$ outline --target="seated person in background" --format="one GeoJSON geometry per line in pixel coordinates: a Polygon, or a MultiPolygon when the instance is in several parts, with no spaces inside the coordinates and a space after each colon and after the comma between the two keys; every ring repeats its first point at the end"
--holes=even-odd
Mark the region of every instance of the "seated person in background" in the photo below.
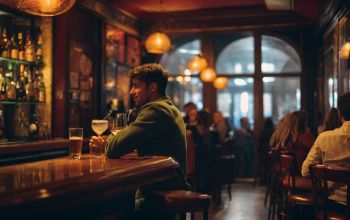
{"type": "Polygon", "coordinates": [[[107,141],[102,138],[94,136],[90,139],[90,146],[99,146],[106,147],[106,156],[109,158],[117,158],[134,150],[137,149],[140,156],[149,155],[156,155],[171,156],[179,163],[180,167],[177,171],[177,176],[172,179],[159,183],[146,186],[140,186],[136,193],[135,200],[135,209],[144,211],[148,210],[147,196],[154,190],[163,190],[188,189],[184,173],[186,169],[186,150],[185,125],[180,112],[166,95],[165,91],[168,79],[168,73],[158,64],[153,63],[139,66],[130,71],[130,75],[132,82],[132,86],[130,94],[134,100],[136,105],[139,109],[136,119],[126,128],[107,141]]]}
{"type": "Polygon", "coordinates": [[[270,140],[270,147],[278,149],[295,157],[297,167],[300,176],[301,166],[307,155],[312,145],[314,140],[306,124],[307,120],[306,112],[302,111],[297,111],[288,114],[283,118],[273,134],[270,140]]]}
{"type": "MultiPolygon", "coordinates": [[[[350,93],[347,93],[339,97],[338,102],[338,110],[340,118],[343,123],[341,127],[334,130],[323,132],[318,136],[302,166],[302,172],[301,170],[303,176],[309,176],[309,165],[313,165],[320,164],[328,165],[345,166],[350,168],[350,93]]],[[[334,185],[334,194],[329,197],[331,199],[337,202],[342,203],[346,203],[346,186],[339,186],[334,185]]]]}
{"type": "Polygon", "coordinates": [[[224,143],[226,138],[228,137],[229,127],[221,112],[217,111],[213,113],[213,122],[212,126],[213,130],[218,132],[219,136],[219,139],[221,143],[224,143]]]}
{"type": "Polygon", "coordinates": [[[196,111],[197,113],[197,108],[196,104],[193,103],[193,102],[189,102],[185,104],[183,108],[184,109],[185,117],[184,115],[184,120],[185,124],[188,124],[189,122],[190,112],[192,111],[196,111]]]}
{"type": "Polygon", "coordinates": [[[261,181],[261,184],[265,184],[266,180],[266,171],[267,173],[266,161],[268,160],[269,142],[270,139],[274,131],[274,126],[273,121],[271,117],[267,117],[264,121],[264,128],[260,134],[259,140],[258,153],[258,168],[257,166],[259,176],[261,181]]]}
{"type": "Polygon", "coordinates": [[[340,118],[338,113],[338,109],[336,108],[330,108],[327,113],[324,121],[322,125],[320,125],[317,129],[318,134],[319,134],[325,131],[332,130],[333,130],[340,127],[342,124],[342,122],[340,118]]]}

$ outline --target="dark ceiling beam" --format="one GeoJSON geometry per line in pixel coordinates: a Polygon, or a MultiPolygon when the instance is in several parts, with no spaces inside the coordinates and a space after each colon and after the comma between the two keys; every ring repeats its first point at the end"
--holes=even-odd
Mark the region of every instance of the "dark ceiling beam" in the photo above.
{"type": "Polygon", "coordinates": [[[141,35],[146,35],[155,31],[162,31],[171,34],[180,34],[202,32],[221,32],[226,31],[247,30],[267,28],[303,26],[307,26],[312,24],[312,22],[292,11],[278,12],[266,12],[244,13],[231,13],[227,12],[220,15],[190,15],[178,13],[174,16],[166,15],[161,15],[157,17],[149,18],[140,20],[141,35]]]}

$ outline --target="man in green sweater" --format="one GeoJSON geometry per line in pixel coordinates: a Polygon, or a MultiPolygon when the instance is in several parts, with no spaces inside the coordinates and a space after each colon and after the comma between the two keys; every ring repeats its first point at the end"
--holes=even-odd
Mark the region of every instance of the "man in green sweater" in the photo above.
{"type": "Polygon", "coordinates": [[[168,79],[168,73],[158,64],[153,63],[139,66],[130,71],[130,75],[132,82],[132,86],[130,94],[135,102],[135,105],[140,109],[135,121],[131,123],[128,127],[107,141],[101,138],[95,136],[90,139],[90,147],[95,145],[102,146],[106,145],[106,156],[109,158],[117,158],[134,150],[137,149],[140,156],[149,155],[158,155],[171,156],[179,163],[178,176],[170,180],[148,186],[140,186],[136,194],[135,206],[137,210],[142,210],[147,209],[147,195],[154,190],[161,190],[184,189],[188,188],[184,174],[186,170],[186,150],[185,125],[182,116],[177,108],[166,95],[165,91],[168,79]]]}

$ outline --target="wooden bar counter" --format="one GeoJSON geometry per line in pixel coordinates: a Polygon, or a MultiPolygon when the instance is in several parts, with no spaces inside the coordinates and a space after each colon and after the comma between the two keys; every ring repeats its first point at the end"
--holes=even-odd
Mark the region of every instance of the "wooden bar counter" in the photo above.
{"type": "Polygon", "coordinates": [[[59,219],[64,218],[97,219],[98,217],[118,208],[123,209],[123,204],[127,203],[126,198],[131,198],[130,196],[139,185],[144,185],[158,182],[173,177],[178,164],[172,158],[159,156],[149,157],[139,157],[132,155],[126,155],[120,159],[90,158],[89,155],[83,155],[81,160],[72,160],[67,157],[36,162],[0,167],[0,219],[14,219],[24,217],[23,219],[39,218],[54,218],[59,219]]]}

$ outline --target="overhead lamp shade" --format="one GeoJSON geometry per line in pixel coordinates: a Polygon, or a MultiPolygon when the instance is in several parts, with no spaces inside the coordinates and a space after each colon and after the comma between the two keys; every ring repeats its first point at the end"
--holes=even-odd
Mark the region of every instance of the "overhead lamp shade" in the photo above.
{"type": "Polygon", "coordinates": [[[194,57],[188,62],[188,67],[190,71],[195,72],[199,72],[203,70],[203,69],[207,67],[207,63],[206,59],[199,55],[198,55],[194,57]]]}
{"type": "Polygon", "coordinates": [[[43,16],[53,16],[61,14],[67,11],[71,8],[72,8],[76,1],[77,0],[19,0],[18,3],[17,7],[21,10],[34,15],[43,16]]]}
{"type": "Polygon", "coordinates": [[[347,59],[349,58],[350,48],[350,39],[348,39],[344,45],[342,47],[339,53],[340,58],[343,59],[347,59]]]}
{"type": "Polygon", "coordinates": [[[166,34],[160,32],[156,32],[150,35],[149,35],[145,42],[145,46],[148,53],[158,54],[162,54],[167,52],[171,47],[171,42],[169,38],[166,34]]]}
{"type": "Polygon", "coordinates": [[[219,90],[226,88],[226,87],[228,84],[228,79],[225,77],[217,77],[213,82],[214,87],[219,90]]]}
{"type": "Polygon", "coordinates": [[[204,82],[211,82],[215,79],[217,74],[216,73],[214,69],[209,67],[201,71],[200,75],[200,79],[204,82]]]}

